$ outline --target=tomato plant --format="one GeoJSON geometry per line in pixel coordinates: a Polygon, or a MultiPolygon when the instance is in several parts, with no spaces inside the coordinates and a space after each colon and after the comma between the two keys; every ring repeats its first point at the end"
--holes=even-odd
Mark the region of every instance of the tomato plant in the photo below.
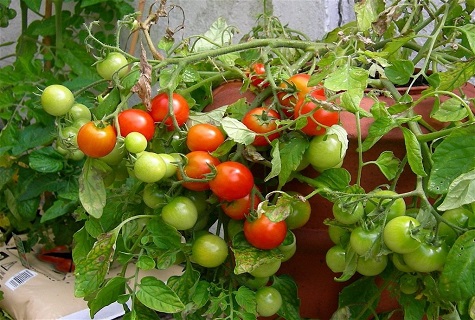
{"type": "Polygon", "coordinates": [[[321,171],[339,166],[342,162],[346,151],[343,147],[343,145],[337,135],[333,134],[328,134],[324,135],[319,135],[312,138],[304,156],[307,160],[316,170],[321,171]]]}
{"type": "Polygon", "coordinates": [[[289,116],[294,113],[293,109],[296,104],[298,100],[303,100],[308,93],[313,92],[317,93],[321,96],[324,96],[324,91],[323,87],[311,86],[312,87],[307,86],[310,79],[310,74],[299,73],[291,76],[290,78],[280,84],[280,88],[289,90],[292,92],[281,91],[277,93],[278,99],[280,104],[283,108],[284,112],[289,116]]]}
{"type": "Polygon", "coordinates": [[[260,62],[256,62],[256,63],[251,64],[249,77],[252,84],[256,87],[261,88],[265,88],[269,86],[269,84],[266,80],[265,73],[266,73],[264,64],[260,62]]]}
{"type": "Polygon", "coordinates": [[[75,102],[75,98],[72,92],[66,87],[62,85],[54,84],[56,85],[51,85],[45,88],[41,94],[41,104],[44,110],[49,114],[55,116],[63,116],[67,114],[70,110],[75,102]]]}
{"type": "Polygon", "coordinates": [[[391,190],[377,190],[370,193],[376,197],[370,198],[367,202],[365,208],[366,213],[378,214],[381,213],[385,214],[386,222],[398,216],[406,215],[406,204],[403,198],[398,198],[392,199],[383,197],[395,197],[399,195],[396,192],[391,190]],[[374,212],[372,211],[377,210],[374,212]]]}
{"type": "Polygon", "coordinates": [[[112,80],[114,75],[116,75],[120,78],[124,77],[127,74],[128,70],[127,66],[128,62],[126,58],[122,53],[116,52],[111,52],[106,55],[106,57],[100,60],[96,64],[96,69],[98,74],[103,78],[107,80],[112,80]]]}
{"type": "Polygon", "coordinates": [[[77,143],[80,150],[86,155],[93,158],[103,157],[109,154],[115,147],[117,138],[116,132],[113,126],[101,121],[96,122],[91,120],[80,128],[77,135],[77,143]]]}
{"type": "Polygon", "coordinates": [[[212,192],[219,198],[226,201],[233,201],[242,198],[251,193],[252,189],[254,186],[254,178],[252,173],[246,166],[241,163],[233,161],[226,161],[216,165],[216,175],[209,182],[209,186],[212,192]]]}
{"type": "Polygon", "coordinates": [[[134,132],[138,132],[144,135],[148,142],[151,140],[154,134],[155,130],[154,119],[147,112],[140,109],[128,109],[119,113],[118,120],[120,131],[121,136],[127,137],[129,133],[134,132]]]}
{"type": "Polygon", "coordinates": [[[194,262],[204,267],[209,268],[213,268],[223,264],[226,259],[228,255],[228,245],[223,239],[216,235],[210,234],[205,234],[200,236],[193,241],[192,248],[192,258],[194,262]]]}
{"type": "Polygon", "coordinates": [[[250,110],[243,116],[242,122],[246,127],[253,131],[257,134],[253,142],[253,145],[258,146],[265,146],[269,144],[269,142],[279,137],[281,133],[274,131],[277,129],[277,125],[276,120],[279,120],[280,118],[279,114],[274,110],[263,107],[259,107],[250,110]]]}
{"type": "Polygon", "coordinates": [[[167,93],[160,93],[151,100],[151,107],[150,114],[155,122],[165,123],[164,124],[169,130],[173,130],[175,122],[176,120],[176,125],[181,126],[188,120],[189,114],[189,107],[188,103],[184,97],[177,93],[172,93],[172,100],[173,101],[169,102],[169,97],[167,93]],[[171,102],[171,106],[169,105],[171,102]]]}
{"type": "Polygon", "coordinates": [[[287,226],[285,221],[274,222],[270,220],[267,216],[263,214],[256,219],[252,220],[247,218],[244,223],[243,231],[246,238],[254,247],[265,250],[270,249],[276,248],[281,245],[285,238],[287,233],[287,226]]]}
{"type": "Polygon", "coordinates": [[[205,151],[212,152],[216,150],[224,141],[225,137],[221,130],[216,126],[211,124],[205,123],[200,123],[192,126],[188,131],[186,141],[187,146],[190,151],[205,151]]]}
{"type": "MultiPolygon", "coordinates": [[[[178,230],[187,230],[192,228],[196,223],[198,218],[198,214],[197,209],[192,200],[184,196],[178,196],[174,198],[162,208],[161,216],[164,221],[178,230]]],[[[204,243],[203,246],[207,246],[204,243]]]]}
{"type": "Polygon", "coordinates": [[[282,305],[282,296],[278,290],[270,286],[260,287],[256,292],[256,305],[257,311],[260,316],[267,317],[271,316],[277,313],[282,305]]]}
{"type": "MultiPolygon", "coordinates": [[[[206,179],[205,175],[211,173],[212,169],[211,168],[212,166],[216,167],[221,162],[216,158],[204,151],[192,151],[186,155],[186,162],[183,168],[183,172],[185,173],[188,178],[195,179],[200,179],[203,181],[183,181],[182,186],[190,190],[201,191],[208,190],[210,187],[209,183],[206,179]]],[[[177,172],[178,177],[181,181],[183,177],[179,170],[177,172]]]]}

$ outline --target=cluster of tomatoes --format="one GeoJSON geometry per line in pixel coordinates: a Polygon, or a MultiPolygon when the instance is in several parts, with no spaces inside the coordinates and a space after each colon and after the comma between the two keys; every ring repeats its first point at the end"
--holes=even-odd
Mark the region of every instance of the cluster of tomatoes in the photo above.
{"type": "Polygon", "coordinates": [[[412,208],[406,208],[406,202],[398,193],[388,190],[376,189],[368,194],[365,199],[354,197],[344,197],[334,203],[333,210],[334,220],[328,221],[329,227],[329,235],[334,244],[326,253],[326,263],[333,272],[346,274],[346,279],[356,272],[366,276],[376,276],[383,272],[390,263],[398,270],[402,272],[399,278],[400,292],[407,294],[414,294],[423,288],[421,274],[442,271],[450,248],[454,243],[458,235],[453,226],[460,228],[467,228],[469,220],[474,218],[472,212],[464,208],[448,210],[441,215],[443,221],[447,221],[451,226],[444,222],[440,222],[437,226],[433,224],[421,223],[418,214],[420,209],[412,208]]]}
{"type": "MultiPolygon", "coordinates": [[[[256,184],[253,173],[244,161],[216,155],[216,151],[228,140],[225,131],[218,125],[211,123],[190,123],[189,118],[192,111],[185,97],[175,92],[171,94],[160,92],[150,100],[150,108],[131,108],[119,110],[107,119],[92,119],[90,108],[75,102],[74,94],[62,85],[51,85],[42,92],[41,101],[44,111],[60,119],[60,123],[56,150],[68,158],[79,160],[87,157],[101,160],[111,166],[116,166],[126,161],[127,175],[144,183],[143,201],[147,207],[159,213],[164,222],[182,232],[205,228],[210,200],[228,217],[227,231],[230,237],[242,231],[246,240],[257,249],[264,250],[279,249],[283,259],[258,266],[251,273],[253,279],[248,279],[247,285],[256,289],[257,308],[260,315],[269,316],[277,312],[283,300],[278,290],[270,286],[265,286],[283,261],[289,260],[296,250],[295,236],[291,230],[302,226],[309,220],[311,213],[310,204],[299,194],[290,192],[286,194],[288,206],[286,214],[279,219],[266,215],[266,206],[270,205],[256,184]],[[180,152],[165,153],[153,151],[154,139],[163,132],[185,132],[184,145],[180,152]],[[167,180],[167,186],[179,184],[182,192],[165,196],[166,191],[160,184],[167,180]]],[[[339,114],[322,108],[317,101],[325,101],[325,94],[321,86],[308,86],[310,76],[306,74],[296,74],[280,84],[282,90],[278,92],[279,108],[264,106],[250,109],[240,120],[244,126],[256,134],[252,145],[259,148],[270,148],[270,143],[285,133],[285,129],[280,130],[280,120],[306,118],[306,124],[298,130],[311,141],[299,170],[310,164],[319,171],[340,166],[343,158],[342,143],[335,134],[325,134],[328,128],[339,123],[339,114]]],[[[219,235],[203,232],[193,238],[190,256],[193,262],[205,268],[214,268],[223,264],[229,257],[228,243],[219,235]]],[[[106,59],[97,63],[97,72],[107,81],[127,75],[127,60],[120,53],[110,53],[106,59]]],[[[259,63],[253,66],[253,71],[249,76],[253,85],[262,89],[268,85],[264,78],[265,68],[259,63]]]]}

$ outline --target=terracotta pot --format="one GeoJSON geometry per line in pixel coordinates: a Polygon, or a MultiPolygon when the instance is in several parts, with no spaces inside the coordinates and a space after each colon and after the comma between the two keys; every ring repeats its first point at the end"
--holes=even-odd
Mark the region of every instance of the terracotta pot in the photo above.
{"type": "MultiPolygon", "coordinates": [[[[297,284],[299,297],[301,301],[301,317],[308,318],[330,319],[338,306],[338,296],[341,290],[353,280],[342,283],[334,281],[334,277],[339,275],[334,273],[326,266],[325,259],[326,252],[333,244],[328,235],[327,228],[323,222],[326,218],[333,218],[332,211],[332,203],[318,195],[310,199],[313,212],[310,220],[304,227],[294,230],[297,240],[297,253],[288,261],[283,263],[278,273],[283,274],[288,274],[293,277],[297,284]]],[[[358,168],[356,123],[354,115],[347,112],[341,112],[341,124],[348,131],[349,147],[343,165],[350,173],[354,183],[358,168]]],[[[394,129],[364,154],[364,161],[376,160],[383,151],[391,150],[400,160],[404,157],[405,149],[404,141],[400,130],[394,129]]],[[[242,83],[238,82],[231,82],[219,87],[213,92],[214,100],[212,106],[206,109],[210,110],[233,102],[240,98],[245,97],[251,103],[255,96],[252,92],[240,93],[242,83]]],[[[370,191],[388,181],[375,165],[368,165],[363,168],[364,179],[360,184],[366,191],[370,191]]],[[[416,112],[422,115],[431,126],[438,129],[447,125],[433,120],[429,117],[434,101],[430,99],[426,99],[416,107],[416,112]]],[[[415,178],[409,170],[405,170],[399,181],[397,188],[398,193],[414,190],[415,178]]],[[[389,311],[398,307],[397,301],[386,292],[382,296],[378,311],[389,311]]],[[[292,181],[285,186],[285,190],[293,190],[306,195],[314,189],[297,181],[292,181]]],[[[361,126],[364,140],[371,123],[371,119],[362,119],[361,126]]],[[[463,89],[467,97],[475,97],[475,87],[468,83],[463,89]]],[[[360,106],[368,111],[375,101],[365,97],[360,106]]],[[[307,168],[303,173],[309,176],[315,176],[319,174],[311,168],[307,168]]],[[[417,100],[424,88],[419,88],[414,92],[413,99],[417,100]]],[[[381,97],[381,101],[392,102],[389,98],[381,97]]]]}

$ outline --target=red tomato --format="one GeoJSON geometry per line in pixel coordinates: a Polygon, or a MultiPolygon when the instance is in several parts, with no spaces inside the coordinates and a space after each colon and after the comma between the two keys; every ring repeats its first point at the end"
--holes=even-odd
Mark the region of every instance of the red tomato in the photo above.
{"type": "Polygon", "coordinates": [[[97,122],[91,121],[82,126],[79,130],[77,136],[77,143],[80,150],[85,154],[90,157],[97,158],[105,156],[111,152],[114,148],[116,143],[117,137],[115,129],[112,125],[106,123],[101,121],[97,122]]]}
{"type": "Polygon", "coordinates": [[[221,207],[224,213],[231,218],[235,220],[241,220],[245,218],[251,211],[251,205],[256,210],[260,201],[259,197],[255,193],[254,198],[252,204],[250,193],[244,197],[230,202],[225,202],[221,203],[221,207]]]}
{"type": "Polygon", "coordinates": [[[192,126],[188,131],[186,143],[190,151],[206,151],[210,152],[214,151],[223,143],[225,139],[224,135],[218,127],[211,124],[202,123],[192,126]]]}
{"type": "Polygon", "coordinates": [[[174,126],[173,117],[176,119],[178,126],[182,126],[188,119],[189,115],[189,106],[187,102],[184,97],[177,93],[173,93],[172,98],[172,104],[173,114],[169,114],[169,96],[165,93],[160,93],[152,99],[151,104],[152,104],[150,113],[155,122],[163,122],[169,130],[173,130],[174,126]]]}
{"type": "Polygon", "coordinates": [[[242,198],[251,193],[251,191],[254,185],[254,180],[252,172],[246,166],[241,163],[233,161],[226,161],[216,166],[216,176],[208,183],[211,190],[217,197],[226,201],[233,201],[242,198]]]}
{"type": "Polygon", "coordinates": [[[132,132],[138,132],[144,135],[147,140],[150,141],[154,134],[155,129],[154,120],[150,114],[145,111],[138,109],[129,109],[119,113],[118,117],[118,121],[121,135],[125,137],[132,132]]]}
{"type": "Polygon", "coordinates": [[[287,226],[285,221],[274,222],[268,219],[264,214],[254,220],[245,220],[243,229],[245,237],[250,244],[259,249],[266,250],[276,248],[283,242],[287,233],[287,226]]]}
{"type": "MultiPolygon", "coordinates": [[[[187,161],[186,165],[184,167],[184,171],[186,175],[190,178],[197,179],[205,179],[204,175],[211,173],[211,169],[210,166],[217,166],[221,163],[219,160],[211,155],[207,152],[203,151],[192,151],[186,155],[187,161]]],[[[208,182],[199,182],[189,181],[182,184],[186,189],[197,191],[201,191],[208,190],[210,187],[208,182]]],[[[177,171],[178,179],[181,180],[183,179],[179,171],[177,171]]]]}
{"type": "Polygon", "coordinates": [[[264,135],[269,133],[277,129],[276,119],[280,119],[279,114],[274,110],[269,109],[265,107],[258,107],[253,109],[252,109],[246,113],[241,122],[249,129],[253,131],[258,134],[254,140],[253,145],[258,146],[265,146],[269,144],[269,142],[279,137],[281,132],[275,132],[267,135],[267,140],[264,135]]]}
{"type": "MultiPolygon", "coordinates": [[[[297,118],[302,115],[307,115],[307,125],[301,129],[305,133],[310,136],[321,135],[326,134],[326,128],[338,123],[339,119],[339,113],[326,110],[317,104],[311,101],[305,101],[305,99],[300,99],[295,106],[294,111],[294,118],[297,118]]],[[[311,96],[317,99],[322,100],[326,99],[324,95],[321,95],[315,92],[311,92],[311,96]]]]}
{"type": "Polygon", "coordinates": [[[264,88],[268,87],[269,83],[265,80],[265,66],[263,63],[257,62],[251,65],[251,72],[249,76],[250,79],[252,84],[257,87],[264,88]]]}

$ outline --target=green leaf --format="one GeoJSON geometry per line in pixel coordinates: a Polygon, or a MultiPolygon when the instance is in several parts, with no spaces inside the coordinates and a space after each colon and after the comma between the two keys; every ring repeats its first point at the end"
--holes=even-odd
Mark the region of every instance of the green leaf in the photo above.
{"type": "Polygon", "coordinates": [[[43,223],[61,216],[72,213],[75,208],[77,208],[77,204],[76,202],[66,201],[59,199],[54,202],[52,206],[47,209],[41,217],[41,218],[40,222],[43,223]]]}
{"type": "Polygon", "coordinates": [[[447,194],[444,200],[440,206],[439,204],[438,210],[445,211],[452,209],[458,208],[466,204],[475,203],[475,169],[468,172],[463,174],[462,174],[454,180],[449,186],[447,194]]]}
{"type": "Polygon", "coordinates": [[[80,247],[79,245],[74,246],[72,252],[73,260],[77,263],[81,260],[86,258],[89,251],[93,248],[94,242],[94,238],[90,236],[87,232],[85,227],[83,227],[77,231],[74,235],[73,237],[74,243],[81,243],[80,247]]]}
{"type": "Polygon", "coordinates": [[[380,155],[375,161],[374,163],[378,166],[381,171],[388,180],[391,180],[395,178],[399,168],[399,166],[401,162],[397,157],[395,157],[393,152],[391,151],[385,151],[380,154],[380,155]]]}
{"type": "Polygon", "coordinates": [[[33,11],[39,13],[37,12],[41,12],[40,11],[42,0],[26,0],[22,1],[27,5],[27,7],[33,11]]]}
{"type": "Polygon", "coordinates": [[[404,85],[409,82],[410,78],[414,73],[414,65],[412,61],[408,60],[396,60],[389,66],[385,68],[385,74],[391,82],[397,85],[404,85]]]}
{"type": "Polygon", "coordinates": [[[280,292],[282,296],[282,305],[277,314],[284,319],[301,319],[299,312],[300,301],[297,294],[298,290],[297,285],[291,277],[287,275],[280,275],[278,276],[274,276],[273,279],[272,287],[276,288],[280,292]]]}
{"type": "Polygon", "coordinates": [[[338,304],[339,308],[349,307],[352,318],[357,319],[365,319],[369,317],[380,301],[374,297],[379,297],[378,288],[375,283],[374,277],[364,277],[354,282],[343,289],[339,296],[339,302],[338,304]]]}
{"type": "Polygon", "coordinates": [[[355,2],[354,9],[356,14],[356,18],[359,31],[364,32],[372,28],[372,23],[376,21],[381,10],[381,2],[377,0],[363,0],[365,1],[355,2]]]}
{"type": "Polygon", "coordinates": [[[155,268],[155,260],[151,257],[146,255],[142,255],[138,258],[137,263],[137,267],[143,270],[150,270],[155,268]]]}
{"type": "Polygon", "coordinates": [[[98,311],[116,301],[120,295],[124,294],[125,292],[126,278],[118,276],[107,281],[105,285],[99,290],[94,298],[88,302],[88,306],[90,309],[90,315],[92,319],[94,316],[98,311]]]}
{"type": "Polygon", "coordinates": [[[365,112],[361,107],[360,109],[360,104],[363,97],[363,92],[365,91],[358,89],[348,89],[350,90],[344,92],[341,96],[341,106],[346,110],[352,113],[355,113],[359,111],[365,112]]]}
{"type": "Polygon", "coordinates": [[[348,63],[340,67],[327,77],[324,84],[327,89],[338,92],[344,90],[344,91],[353,90],[363,90],[366,88],[369,75],[368,71],[362,68],[353,66],[348,63]]]}
{"type": "Polygon", "coordinates": [[[100,218],[103,212],[103,209],[106,203],[106,192],[101,172],[97,166],[98,162],[91,158],[88,158],[85,163],[81,174],[79,177],[79,198],[85,210],[92,216],[96,218],[100,218]]]}
{"type": "Polygon", "coordinates": [[[281,158],[279,148],[279,142],[278,140],[272,143],[271,162],[272,167],[271,170],[264,180],[266,182],[275,177],[279,175],[281,171],[281,158]]]}
{"type": "Polygon", "coordinates": [[[416,137],[414,133],[410,130],[404,127],[400,127],[403,133],[407,155],[408,162],[413,172],[418,175],[423,177],[428,175],[427,174],[424,169],[422,158],[421,146],[416,137]]]}
{"type": "Polygon", "coordinates": [[[75,277],[75,297],[85,297],[98,289],[102,284],[109,269],[115,250],[116,243],[118,235],[118,231],[117,230],[113,232],[102,234],[99,236],[92,249],[85,258],[76,262],[75,277]]]}
{"type": "Polygon", "coordinates": [[[51,144],[55,136],[51,132],[52,128],[48,128],[43,126],[39,124],[34,124],[28,126],[24,128],[18,132],[18,137],[17,144],[13,147],[12,151],[12,155],[19,155],[30,149],[37,148],[38,146],[51,144]]]}
{"type": "Polygon", "coordinates": [[[233,245],[232,249],[234,253],[236,265],[235,264],[234,273],[236,274],[240,274],[248,272],[251,272],[259,266],[263,264],[271,263],[282,258],[282,255],[278,249],[268,250],[261,250],[256,248],[249,244],[245,238],[243,233],[241,232],[233,236],[233,245]]]}
{"type": "Polygon", "coordinates": [[[373,122],[371,124],[368,130],[368,134],[366,138],[362,144],[362,152],[369,150],[375,144],[387,133],[393,129],[397,127],[397,125],[392,118],[388,117],[379,117],[373,122]]]}
{"type": "Polygon", "coordinates": [[[44,148],[34,150],[29,156],[29,164],[32,169],[40,172],[47,173],[51,173],[61,171],[63,168],[64,157],[56,151],[55,151],[53,147],[49,146],[44,148]]]}
{"type": "Polygon", "coordinates": [[[469,230],[458,238],[448,253],[445,264],[439,279],[439,289],[441,297],[449,301],[460,301],[467,300],[475,296],[475,243],[473,239],[475,238],[475,230],[469,230]]]}
{"type": "Polygon", "coordinates": [[[466,37],[473,54],[475,54],[475,25],[473,24],[467,24],[457,28],[464,33],[466,37]]]}
{"type": "Polygon", "coordinates": [[[236,119],[228,117],[222,118],[222,126],[227,135],[232,139],[238,143],[242,144],[247,145],[251,144],[254,140],[256,134],[252,131],[247,128],[243,123],[236,119]]]}
{"type": "Polygon", "coordinates": [[[464,85],[472,78],[475,73],[475,58],[470,60],[464,61],[454,63],[448,66],[448,71],[438,73],[440,78],[440,84],[436,89],[446,91],[453,91],[458,88],[464,85]]]}
{"type": "Polygon", "coordinates": [[[230,29],[225,19],[220,17],[211,25],[210,29],[203,34],[203,38],[198,39],[193,46],[193,51],[196,52],[211,50],[224,45],[230,44],[233,36],[233,29],[230,29]]]}
{"type": "Polygon", "coordinates": [[[439,108],[430,116],[437,120],[442,122],[459,121],[463,119],[468,116],[468,112],[466,108],[462,104],[459,99],[454,98],[450,98],[440,104],[439,108]]]}
{"type": "Polygon", "coordinates": [[[444,194],[448,192],[450,184],[458,177],[465,173],[472,171],[475,167],[475,138],[475,126],[469,126],[465,128],[458,128],[442,141],[436,148],[433,154],[432,159],[433,163],[428,183],[428,187],[430,191],[436,194],[444,194]]]}
{"type": "Polygon", "coordinates": [[[245,312],[252,313],[256,314],[256,304],[255,293],[250,289],[245,286],[240,286],[237,291],[234,291],[235,297],[237,303],[245,312]]]}
{"type": "Polygon", "coordinates": [[[351,180],[350,173],[346,169],[342,168],[332,168],[325,170],[318,175],[314,180],[316,185],[320,188],[335,191],[341,191],[345,190],[348,186],[351,180]]]}
{"type": "Polygon", "coordinates": [[[181,300],[182,302],[187,303],[195,300],[195,294],[200,290],[196,287],[200,279],[200,272],[194,269],[192,265],[188,262],[186,267],[182,275],[178,276],[173,276],[168,279],[167,284],[177,295],[181,300]]]}
{"type": "Polygon", "coordinates": [[[147,307],[160,312],[171,313],[176,313],[182,311],[185,307],[185,306],[175,292],[170,288],[162,281],[156,278],[151,276],[146,277],[142,278],[139,289],[136,293],[137,299],[141,302],[147,307]]]}
{"type": "Polygon", "coordinates": [[[300,135],[289,135],[289,140],[283,141],[279,145],[273,144],[273,148],[280,147],[279,153],[280,159],[279,186],[280,187],[287,183],[290,176],[299,166],[301,163],[305,152],[308,147],[309,143],[308,139],[299,134],[300,135]]]}
{"type": "Polygon", "coordinates": [[[91,111],[96,119],[101,119],[107,115],[108,115],[114,112],[120,102],[120,93],[117,87],[114,87],[99,103],[95,108],[91,109],[91,111]]]}

